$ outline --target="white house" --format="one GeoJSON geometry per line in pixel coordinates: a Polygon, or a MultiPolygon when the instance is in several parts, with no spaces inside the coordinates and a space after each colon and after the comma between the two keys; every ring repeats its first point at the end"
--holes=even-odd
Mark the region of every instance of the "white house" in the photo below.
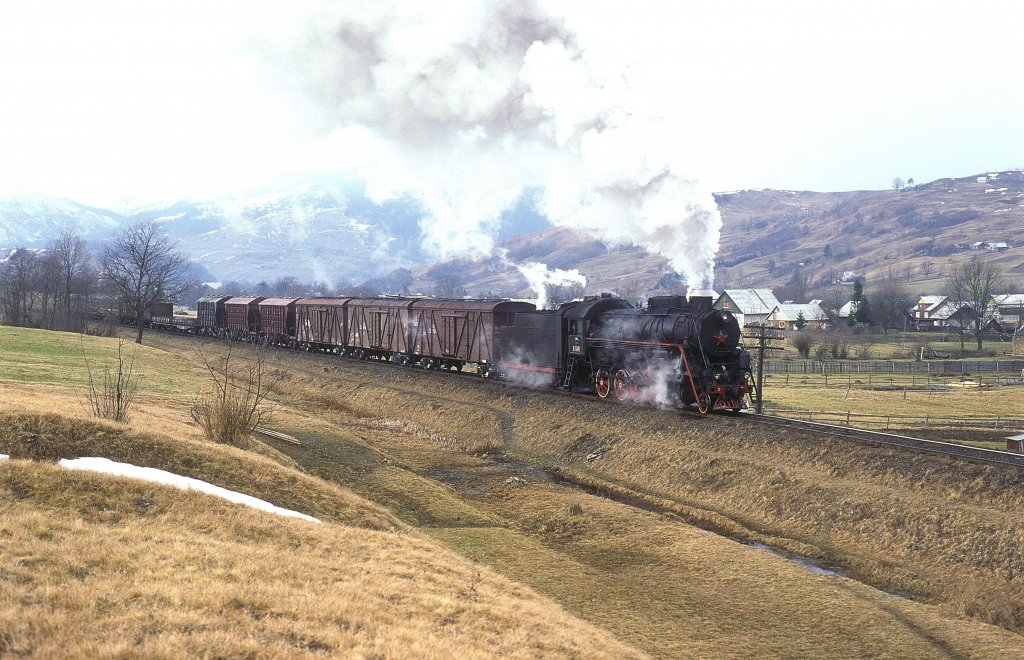
{"type": "Polygon", "coordinates": [[[966,303],[954,301],[945,296],[937,295],[926,295],[920,297],[917,303],[907,311],[918,329],[927,329],[949,327],[959,327],[975,317],[973,310],[966,303]]]}
{"type": "Polygon", "coordinates": [[[806,304],[782,303],[776,306],[769,314],[766,325],[790,330],[795,329],[798,318],[802,316],[806,323],[805,327],[813,329],[823,329],[829,320],[826,313],[820,306],[821,300],[814,300],[806,304]]]}
{"type": "Polygon", "coordinates": [[[753,324],[766,324],[769,315],[780,303],[770,289],[733,289],[724,291],[714,304],[714,308],[730,311],[737,319],[741,327],[753,324]]]}

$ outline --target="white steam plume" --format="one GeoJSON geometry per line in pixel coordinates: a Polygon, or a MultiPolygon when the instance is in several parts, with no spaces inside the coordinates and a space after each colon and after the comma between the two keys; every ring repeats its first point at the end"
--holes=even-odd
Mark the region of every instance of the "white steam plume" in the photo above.
{"type": "Polygon", "coordinates": [[[536,305],[539,310],[547,307],[548,286],[577,285],[585,288],[587,280],[578,270],[549,269],[546,265],[531,261],[520,264],[514,264],[536,293],[537,300],[536,305]]]}
{"type": "Polygon", "coordinates": [[[721,223],[712,195],[673,168],[679,154],[666,153],[663,127],[633,102],[625,76],[598,74],[564,21],[541,10],[534,0],[467,0],[437,4],[379,0],[372,3],[331,3],[320,8],[284,53],[294,75],[328,112],[339,134],[354,131],[369,138],[375,149],[364,154],[360,174],[368,180],[368,192],[377,199],[410,192],[422,201],[430,214],[421,223],[428,247],[441,256],[490,254],[501,213],[513,204],[527,185],[542,188],[540,208],[555,225],[583,230],[611,244],[633,244],[665,256],[676,271],[687,276],[692,287],[710,285],[721,223]]]}

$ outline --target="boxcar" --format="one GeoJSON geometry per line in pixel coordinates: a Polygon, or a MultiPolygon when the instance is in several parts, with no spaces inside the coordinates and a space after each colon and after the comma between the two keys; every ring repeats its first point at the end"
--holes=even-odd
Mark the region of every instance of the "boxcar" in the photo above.
{"type": "Polygon", "coordinates": [[[258,296],[256,297],[237,297],[231,298],[225,302],[225,324],[228,335],[234,338],[245,338],[260,332],[259,304],[265,297],[258,296]]]}
{"type": "Polygon", "coordinates": [[[411,349],[413,358],[419,360],[425,368],[447,367],[461,370],[466,363],[477,364],[481,374],[485,375],[499,359],[500,336],[503,328],[511,324],[516,312],[535,311],[535,306],[529,303],[494,300],[438,300],[422,299],[413,302],[411,327],[412,332],[411,349]]]}
{"type": "Polygon", "coordinates": [[[289,345],[295,336],[296,324],[296,302],[299,298],[265,298],[258,303],[260,330],[261,335],[269,342],[280,345],[289,345]]]}
{"type": "Polygon", "coordinates": [[[226,329],[226,316],[225,303],[230,300],[230,296],[208,296],[199,299],[197,303],[197,332],[204,335],[215,336],[222,335],[226,329]]]}
{"type": "Polygon", "coordinates": [[[346,306],[348,319],[345,347],[346,353],[362,359],[373,357],[381,359],[395,359],[404,363],[409,363],[410,308],[415,300],[399,298],[361,298],[349,300],[346,306]]]}
{"type": "Polygon", "coordinates": [[[347,304],[351,298],[305,298],[297,301],[295,307],[296,312],[295,337],[299,347],[308,350],[316,350],[334,352],[342,350],[348,332],[348,323],[347,304]]]}

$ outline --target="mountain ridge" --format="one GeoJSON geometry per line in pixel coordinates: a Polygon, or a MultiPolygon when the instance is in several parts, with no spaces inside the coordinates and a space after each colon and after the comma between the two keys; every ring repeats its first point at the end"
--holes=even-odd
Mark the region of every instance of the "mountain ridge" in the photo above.
{"type": "MultiPolygon", "coordinates": [[[[666,259],[634,247],[609,246],[590,236],[551,226],[535,209],[536,191],[528,191],[500,223],[497,239],[506,258],[434,262],[421,246],[423,209],[410,197],[377,202],[368,198],[359,182],[315,180],[301,185],[218,201],[183,201],[152,205],[130,213],[120,213],[60,199],[31,194],[0,199],[0,247],[41,247],[64,226],[77,231],[94,247],[132,220],[157,220],[188,255],[222,280],[256,281],[292,276],[300,280],[353,285],[373,279],[380,281],[397,268],[411,270],[410,291],[434,292],[439,271],[455,277],[466,292],[529,298],[533,292],[514,264],[537,262],[563,270],[577,269],[589,279],[588,291],[670,293],[679,290],[681,279],[673,274],[666,259]]],[[[723,220],[714,287],[780,286],[799,270],[814,289],[856,276],[871,277],[893,267],[909,283],[934,289],[942,279],[947,263],[979,242],[1009,243],[1008,249],[985,255],[997,261],[1011,276],[1024,271],[1024,237],[1024,172],[1012,170],[938,180],[898,190],[827,192],[761,189],[724,192],[715,195],[723,220]]]]}

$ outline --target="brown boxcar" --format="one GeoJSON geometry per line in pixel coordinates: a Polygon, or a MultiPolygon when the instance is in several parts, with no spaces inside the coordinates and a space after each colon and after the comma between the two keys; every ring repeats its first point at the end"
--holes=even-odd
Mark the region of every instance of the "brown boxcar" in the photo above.
{"type": "Polygon", "coordinates": [[[302,349],[333,350],[343,348],[348,333],[347,322],[348,317],[346,304],[352,299],[349,298],[307,298],[296,301],[296,339],[302,349]]]}
{"type": "Polygon", "coordinates": [[[285,343],[295,337],[296,313],[296,302],[299,298],[266,298],[258,303],[260,333],[274,343],[285,343]]]}
{"type": "Polygon", "coordinates": [[[237,297],[231,298],[225,302],[225,325],[228,332],[237,338],[260,332],[259,304],[265,297],[237,297]]]}
{"type": "Polygon", "coordinates": [[[361,358],[370,357],[386,358],[396,354],[403,362],[409,360],[409,344],[410,332],[409,328],[410,306],[415,302],[411,299],[393,298],[362,298],[349,300],[346,306],[348,322],[345,345],[346,352],[361,358]]]}
{"type": "Polygon", "coordinates": [[[428,368],[444,366],[460,369],[467,363],[479,364],[483,372],[500,359],[499,350],[501,329],[511,324],[515,313],[535,310],[535,306],[529,303],[494,300],[438,300],[423,299],[415,301],[412,307],[412,355],[428,368]]]}
{"type": "Polygon", "coordinates": [[[214,335],[222,333],[226,328],[226,318],[225,303],[230,300],[230,296],[207,296],[199,299],[197,305],[197,321],[198,331],[203,334],[214,335]]]}

